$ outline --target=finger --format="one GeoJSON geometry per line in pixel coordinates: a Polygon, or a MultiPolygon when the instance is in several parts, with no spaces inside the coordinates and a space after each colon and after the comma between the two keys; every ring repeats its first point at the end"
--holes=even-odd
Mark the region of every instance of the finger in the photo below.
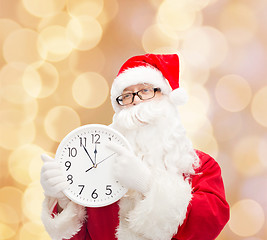
{"type": "Polygon", "coordinates": [[[44,163],[54,161],[54,159],[46,154],[41,154],[41,159],[42,159],[44,163]]]}
{"type": "Polygon", "coordinates": [[[118,153],[116,154],[122,155],[126,153],[127,151],[128,150],[124,147],[116,143],[109,143],[105,146],[112,151],[118,153]]]}
{"type": "Polygon", "coordinates": [[[63,183],[60,183],[56,185],[55,185],[50,189],[53,189],[53,191],[58,193],[64,191],[69,185],[69,183],[65,182],[61,182],[63,183]]]}
{"type": "Polygon", "coordinates": [[[63,173],[58,169],[47,169],[49,170],[44,170],[42,174],[45,179],[47,179],[59,176],[63,177],[63,173]]]}
{"type": "Polygon", "coordinates": [[[57,177],[50,178],[47,180],[48,184],[52,187],[53,186],[55,186],[62,183],[66,183],[67,182],[63,176],[55,176],[57,177]]]}
{"type": "Polygon", "coordinates": [[[56,162],[45,162],[42,167],[42,168],[44,172],[46,171],[50,171],[54,170],[63,171],[60,165],[56,162]]]}

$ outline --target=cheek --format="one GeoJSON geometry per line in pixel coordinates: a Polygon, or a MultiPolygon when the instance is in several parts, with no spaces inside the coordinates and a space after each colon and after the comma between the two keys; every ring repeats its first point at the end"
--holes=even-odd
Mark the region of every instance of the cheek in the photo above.
{"type": "Polygon", "coordinates": [[[157,99],[158,99],[162,97],[164,95],[160,92],[156,92],[155,96],[153,97],[157,99]]]}

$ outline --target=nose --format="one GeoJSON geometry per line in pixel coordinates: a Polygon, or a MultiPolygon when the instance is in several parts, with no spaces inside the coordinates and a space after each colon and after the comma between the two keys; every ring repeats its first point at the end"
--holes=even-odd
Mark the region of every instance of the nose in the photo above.
{"type": "Polygon", "coordinates": [[[137,94],[134,96],[133,103],[131,104],[135,105],[138,104],[142,101],[137,94]]]}

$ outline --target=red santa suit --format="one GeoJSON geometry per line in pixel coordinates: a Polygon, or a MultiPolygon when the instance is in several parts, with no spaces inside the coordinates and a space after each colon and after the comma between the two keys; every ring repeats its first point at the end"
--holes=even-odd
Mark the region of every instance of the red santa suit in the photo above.
{"type": "Polygon", "coordinates": [[[112,127],[121,130],[135,150],[135,154],[151,169],[151,179],[148,191],[142,194],[131,189],[119,202],[100,208],[85,208],[70,201],[61,213],[57,214],[56,199],[46,197],[43,206],[42,219],[48,233],[55,240],[64,239],[81,240],[169,240],[173,239],[180,240],[213,240],[218,236],[229,219],[229,206],[226,200],[223,182],[219,165],[212,157],[200,151],[194,151],[191,143],[185,136],[184,130],[181,126],[175,105],[184,101],[184,93],[179,87],[179,59],[177,55],[162,55],[147,54],[147,55],[134,57],[128,60],[122,67],[112,86],[111,93],[112,104],[115,111],[112,127]],[[160,88],[164,96],[159,102],[143,103],[125,110],[120,109],[115,100],[125,87],[141,83],[148,83],[160,88]],[[127,131],[127,127],[136,125],[141,127],[127,131]],[[162,128],[161,117],[164,121],[165,128],[162,128]],[[116,123],[125,124],[120,129],[116,123]]]}
{"type": "MultiPolygon", "coordinates": [[[[190,180],[192,185],[192,198],[187,209],[187,213],[182,225],[177,230],[177,234],[174,235],[172,239],[179,240],[213,240],[217,237],[229,219],[229,206],[225,198],[224,186],[221,176],[221,171],[217,162],[207,154],[197,151],[200,161],[200,166],[194,175],[190,176],[190,180]]],[[[51,207],[49,211],[49,200],[44,201],[43,219],[52,239],[63,239],[64,236],[75,235],[69,239],[76,240],[111,240],[116,239],[115,235],[116,229],[119,225],[119,204],[118,202],[106,207],[98,208],[84,208],[71,202],[63,212],[57,215],[55,205],[53,205],[55,215],[51,216],[51,207]]],[[[158,205],[166,205],[169,203],[163,202],[158,205]]],[[[147,220],[153,223],[153,218],[147,220]]]]}

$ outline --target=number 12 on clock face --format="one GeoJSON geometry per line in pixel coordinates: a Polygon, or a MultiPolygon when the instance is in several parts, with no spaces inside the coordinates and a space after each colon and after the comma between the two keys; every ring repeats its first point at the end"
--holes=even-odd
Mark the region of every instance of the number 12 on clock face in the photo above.
{"type": "Polygon", "coordinates": [[[78,128],[69,133],[62,141],[59,146],[56,153],[56,160],[60,163],[69,186],[64,192],[67,197],[78,204],[89,207],[102,207],[113,203],[119,200],[127,191],[113,176],[113,163],[116,153],[109,150],[106,146],[107,143],[119,144],[125,147],[130,148],[129,144],[125,138],[120,133],[113,129],[104,125],[96,124],[90,124],[78,128]]]}

